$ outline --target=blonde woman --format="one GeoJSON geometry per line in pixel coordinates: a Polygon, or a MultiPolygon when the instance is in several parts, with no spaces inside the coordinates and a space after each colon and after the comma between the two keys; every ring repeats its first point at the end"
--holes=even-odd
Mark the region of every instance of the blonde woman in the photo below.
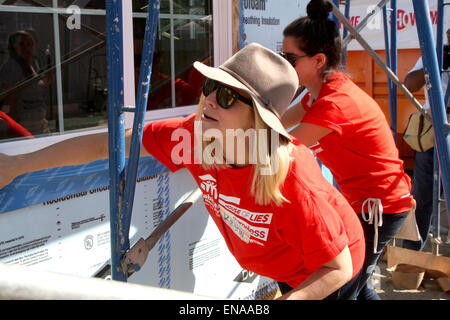
{"type": "MultiPolygon", "coordinates": [[[[277,54],[257,44],[250,44],[216,69],[197,62],[193,66],[206,77],[198,113],[186,117],[153,122],[146,125],[143,136],[143,155],[151,154],[172,171],[187,167],[201,189],[205,206],[224,238],[230,251],[243,268],[278,281],[281,287],[288,286],[292,289],[280,298],[285,299],[353,299],[355,295],[355,279],[363,263],[365,248],[362,227],[353,210],[340,193],[324,179],[315,159],[308,149],[294,140],[283,128],[280,118],[288,106],[298,86],[297,74],[287,61],[277,54]]],[[[16,157],[0,156],[1,168],[15,168],[16,172],[0,171],[0,186],[21,173],[50,167],[87,162],[107,157],[107,138],[105,133],[93,136],[71,139],[33,153],[16,157]]]]}

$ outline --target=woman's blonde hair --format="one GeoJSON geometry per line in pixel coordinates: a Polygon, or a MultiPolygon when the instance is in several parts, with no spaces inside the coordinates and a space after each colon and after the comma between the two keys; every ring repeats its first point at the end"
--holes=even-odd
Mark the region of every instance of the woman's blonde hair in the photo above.
{"type": "MultiPolygon", "coordinates": [[[[260,205],[269,205],[272,201],[275,205],[280,206],[285,202],[289,202],[283,195],[280,189],[286,178],[289,170],[291,150],[295,147],[286,138],[270,128],[261,118],[255,107],[253,107],[255,128],[255,132],[267,132],[267,134],[255,134],[256,141],[253,145],[253,152],[256,152],[254,167],[252,183],[250,190],[251,194],[255,197],[256,203],[260,205]]],[[[201,164],[206,169],[213,167],[220,169],[228,166],[221,162],[214,161],[216,154],[205,153],[207,154],[201,154],[201,164]]],[[[201,131],[196,130],[195,140],[197,146],[201,146],[203,151],[215,140],[205,141],[201,131]]],[[[196,123],[200,123],[204,105],[204,96],[202,95],[200,99],[199,105],[196,116],[196,123]]]]}

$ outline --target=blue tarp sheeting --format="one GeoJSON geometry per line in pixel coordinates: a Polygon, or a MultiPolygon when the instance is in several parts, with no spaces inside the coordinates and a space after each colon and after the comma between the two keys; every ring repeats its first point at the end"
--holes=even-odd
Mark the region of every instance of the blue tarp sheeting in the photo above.
{"type": "MultiPolygon", "coordinates": [[[[106,159],[83,165],[71,166],[49,169],[25,174],[16,178],[12,183],[0,190],[0,214],[42,203],[59,198],[73,195],[109,185],[109,179],[108,160],[106,159]]],[[[170,172],[167,168],[153,157],[145,157],[140,159],[137,178],[141,178],[166,172],[170,172]]]]}

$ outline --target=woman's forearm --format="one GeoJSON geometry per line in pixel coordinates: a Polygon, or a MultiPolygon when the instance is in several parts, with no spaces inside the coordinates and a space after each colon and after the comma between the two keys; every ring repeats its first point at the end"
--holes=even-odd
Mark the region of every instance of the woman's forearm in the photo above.
{"type": "Polygon", "coordinates": [[[15,156],[15,161],[18,161],[13,165],[18,169],[18,174],[63,166],[83,164],[108,157],[108,138],[107,133],[100,133],[98,134],[86,135],[68,139],[54,144],[42,149],[30,153],[15,156]]]}
{"type": "Polygon", "coordinates": [[[323,265],[314,272],[304,281],[297,287],[279,298],[281,300],[320,300],[325,298],[346,284],[352,277],[353,271],[351,255],[348,247],[346,246],[333,260],[323,265]]]}
{"type": "Polygon", "coordinates": [[[281,119],[283,126],[287,129],[291,128],[299,124],[301,121],[306,112],[300,102],[287,110],[284,114],[281,119]]]}
{"type": "MultiPolygon", "coordinates": [[[[12,182],[16,177],[25,173],[58,167],[83,164],[106,158],[108,158],[108,132],[86,135],[68,139],[54,144],[34,152],[12,156],[0,153],[0,189],[12,182]]],[[[125,132],[126,155],[129,154],[131,135],[131,128],[125,132]]],[[[141,147],[141,156],[145,156],[149,155],[146,149],[141,147]]]]}
{"type": "Polygon", "coordinates": [[[325,298],[340,288],[351,279],[349,279],[347,273],[340,270],[322,266],[317,270],[300,285],[279,298],[281,300],[320,300],[325,298]]]}

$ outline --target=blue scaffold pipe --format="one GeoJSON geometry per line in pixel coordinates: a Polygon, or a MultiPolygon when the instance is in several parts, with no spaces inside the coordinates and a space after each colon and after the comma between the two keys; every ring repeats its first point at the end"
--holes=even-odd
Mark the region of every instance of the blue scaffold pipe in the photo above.
{"type": "Polygon", "coordinates": [[[109,148],[110,199],[110,224],[111,258],[111,274],[113,280],[126,281],[126,276],[121,270],[120,265],[121,257],[123,253],[122,241],[123,237],[120,233],[119,217],[121,213],[121,202],[123,198],[125,154],[124,119],[121,109],[124,102],[123,89],[123,64],[122,1],[106,1],[106,14],[107,70],[108,92],[108,126],[109,148]]]}
{"type": "Polygon", "coordinates": [[[444,101],[441,84],[440,73],[433,37],[428,2],[421,0],[413,0],[413,4],[416,17],[417,26],[419,39],[424,67],[425,77],[426,82],[425,86],[429,96],[434,130],[435,134],[435,146],[437,149],[439,165],[441,172],[444,190],[448,208],[450,203],[450,145],[449,126],[447,122],[444,101]]]}
{"type": "Polygon", "coordinates": [[[387,14],[387,10],[388,10],[386,5],[384,5],[383,8],[383,25],[384,31],[385,51],[386,63],[390,68],[390,48],[389,31],[388,18],[387,14]]]}
{"type": "MultiPolygon", "coordinates": [[[[395,75],[397,75],[397,63],[398,59],[397,54],[397,0],[391,0],[391,29],[390,37],[391,35],[390,48],[390,68],[395,75]]],[[[395,83],[390,79],[388,79],[389,93],[390,127],[395,140],[397,143],[397,87],[395,83]]]]}
{"type": "MultiPolygon", "coordinates": [[[[444,105],[447,106],[448,106],[450,97],[450,83],[448,83],[447,86],[446,91],[444,97],[444,105]]],[[[446,72],[450,72],[448,71],[443,71],[446,72]]]]}
{"type": "Polygon", "coordinates": [[[438,3],[437,8],[437,17],[436,38],[436,50],[439,69],[441,72],[443,65],[443,48],[444,16],[444,0],[438,0],[437,3],[438,3]]]}
{"type": "MultiPolygon", "coordinates": [[[[433,214],[432,225],[433,225],[432,232],[434,238],[438,238],[440,235],[440,199],[441,187],[440,189],[441,174],[439,169],[438,160],[437,150],[438,149],[434,148],[433,157],[433,173],[432,208],[432,216],[433,214]]],[[[437,11],[436,43],[436,53],[437,57],[438,67],[441,73],[443,65],[443,25],[444,21],[443,16],[444,13],[443,0],[438,0],[437,11]]],[[[442,76],[441,79],[442,82],[442,76]]],[[[444,100],[445,103],[445,97],[444,100]]]]}
{"type": "Polygon", "coordinates": [[[432,227],[433,225],[432,231],[433,237],[436,238],[440,237],[440,197],[441,191],[440,184],[441,176],[438,163],[438,157],[437,150],[438,149],[434,148],[433,155],[433,175],[432,198],[432,227]]]}
{"type": "MultiPolygon", "coordinates": [[[[339,23],[340,23],[338,18],[334,15],[333,16],[333,12],[332,14],[331,12],[329,18],[333,20],[337,25],[338,29],[339,27],[339,23]]],[[[335,6],[339,8],[340,4],[340,0],[332,0],[332,2],[333,2],[335,6]]]]}
{"type": "MultiPolygon", "coordinates": [[[[437,23],[437,41],[436,39],[437,45],[436,50],[437,54],[439,69],[442,72],[450,72],[449,70],[443,70],[443,48],[444,26],[445,6],[450,6],[450,2],[444,2],[444,0],[438,0],[437,23]]],[[[450,86],[448,85],[445,93],[444,91],[444,106],[448,106],[450,95],[450,86]]],[[[442,81],[442,76],[441,79],[442,81]]]]}
{"type": "MultiPolygon", "coordinates": [[[[349,19],[350,13],[350,0],[345,0],[345,5],[344,16],[348,19],[349,19]]],[[[345,46],[343,50],[342,57],[342,63],[345,69],[347,62],[347,46],[345,46]]],[[[343,39],[345,39],[347,37],[348,31],[346,27],[344,25],[343,28],[343,39]]],[[[338,29],[339,27],[340,21],[337,19],[338,20],[337,23],[338,29]]]]}
{"type": "Polygon", "coordinates": [[[150,0],[145,30],[144,41],[141,62],[136,110],[135,111],[131,141],[130,152],[126,173],[126,181],[123,205],[122,227],[126,236],[126,240],[127,249],[129,249],[129,231],[131,220],[137,173],[142,140],[143,129],[145,112],[146,110],[150,85],[153,57],[156,35],[160,5],[160,0],[150,0]]]}

